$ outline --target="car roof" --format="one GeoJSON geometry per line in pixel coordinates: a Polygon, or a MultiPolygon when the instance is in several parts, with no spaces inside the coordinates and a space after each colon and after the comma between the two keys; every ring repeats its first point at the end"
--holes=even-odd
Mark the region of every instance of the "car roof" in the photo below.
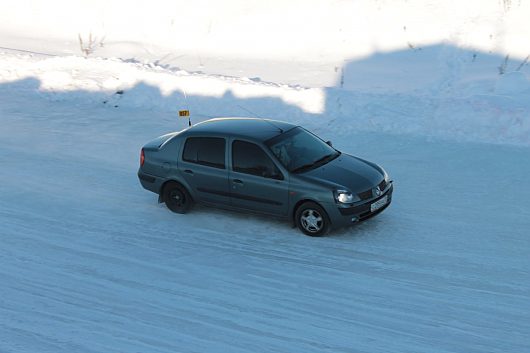
{"type": "Polygon", "coordinates": [[[259,141],[265,141],[296,126],[292,124],[280,121],[257,118],[248,118],[235,117],[231,118],[216,118],[204,121],[191,127],[186,130],[186,135],[199,135],[204,134],[224,136],[241,137],[248,138],[259,141]]]}

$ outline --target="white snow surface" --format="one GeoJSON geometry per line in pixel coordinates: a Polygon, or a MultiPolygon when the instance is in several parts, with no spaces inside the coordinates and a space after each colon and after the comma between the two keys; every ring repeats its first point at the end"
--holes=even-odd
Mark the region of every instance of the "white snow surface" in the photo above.
{"type": "MultiPolygon", "coordinates": [[[[174,72],[111,60],[74,58],[43,58],[4,54],[0,92],[0,213],[2,246],[0,250],[0,352],[519,352],[528,352],[530,319],[529,197],[530,148],[522,146],[459,142],[446,133],[441,140],[408,134],[387,134],[384,127],[367,132],[355,116],[308,113],[302,109],[311,90],[261,83],[241,79],[174,72]],[[188,122],[176,118],[175,110],[183,103],[178,89],[165,98],[164,83],[171,90],[205,82],[203,95],[196,91],[188,99],[194,110],[208,114],[237,112],[237,105],[304,124],[324,138],[333,140],[337,148],[382,164],[395,180],[394,204],[380,216],[353,228],[344,229],[323,238],[308,238],[285,222],[198,207],[186,215],[174,215],[156,201],[156,195],[141,189],[136,176],[139,148],[147,141],[166,132],[184,128],[188,122]],[[224,85],[250,92],[271,90],[279,98],[215,95],[211,91],[224,85]],[[289,95],[302,106],[289,105],[289,95]]],[[[339,97],[355,98],[370,107],[378,98],[382,104],[404,107],[415,97],[354,94],[330,90],[339,97]]],[[[484,98],[482,109],[503,111],[506,101],[484,98]]],[[[477,121],[465,123],[480,127],[496,141],[506,135],[477,121]]],[[[388,124],[407,118],[397,108],[388,113],[388,124]]],[[[450,99],[439,109],[453,112],[455,100],[450,99]]],[[[447,126],[439,114],[430,118],[433,124],[447,126]]],[[[506,76],[507,83],[521,78],[506,76]]]]}
{"type": "Polygon", "coordinates": [[[0,285],[0,353],[9,352],[190,352],[485,353],[530,352],[530,186],[530,73],[526,57],[529,5],[522,1],[334,1],[294,1],[152,2],[135,5],[120,1],[45,2],[28,0],[0,3],[0,285]],[[341,150],[383,165],[395,182],[393,204],[378,217],[320,238],[306,237],[284,221],[200,207],[185,215],[175,215],[157,202],[157,196],[142,189],[136,175],[140,147],[154,137],[187,127],[187,120],[176,117],[179,109],[190,109],[193,123],[217,116],[261,116],[302,124],[341,150]],[[105,45],[86,57],[80,57],[76,33],[105,37],[105,45]],[[175,43],[176,33],[187,33],[175,43]]]}
{"type": "MultiPolygon", "coordinates": [[[[530,3],[520,0],[468,0],[464,2],[432,0],[310,0],[270,0],[265,2],[258,0],[226,0],[222,2],[203,0],[190,1],[178,0],[154,0],[147,2],[136,2],[134,7],[127,0],[90,0],[67,2],[60,0],[20,0],[1,3],[0,26],[6,43],[70,54],[78,51],[78,34],[86,41],[90,34],[104,44],[100,51],[129,50],[133,46],[141,47],[145,55],[149,56],[158,51],[165,51],[165,56],[224,56],[234,58],[272,59],[323,62],[331,59],[362,58],[377,52],[388,52],[411,46],[423,46],[446,42],[456,46],[494,52],[524,58],[529,54],[528,47],[530,3]]],[[[131,50],[137,56],[140,50],[131,50]]]]}
{"type": "MultiPolygon", "coordinates": [[[[481,62],[489,54],[498,56],[492,69],[494,74],[507,55],[509,68],[516,69],[530,54],[528,39],[530,35],[530,2],[519,0],[312,0],[228,0],[220,1],[198,0],[156,0],[135,2],[133,6],[126,0],[85,0],[75,1],[53,0],[0,1],[0,47],[34,51],[55,55],[81,55],[79,37],[85,48],[92,37],[93,56],[114,57],[177,67],[185,70],[241,77],[259,77],[261,80],[313,87],[332,86],[339,81],[340,69],[348,64],[405,50],[418,51],[426,47],[447,46],[469,52],[468,61],[477,53],[476,62],[481,62]]],[[[436,54],[444,60],[424,61],[421,67],[428,70],[421,76],[428,77],[440,61],[452,60],[453,50],[436,54]]],[[[394,60],[375,70],[379,73],[400,72],[393,67],[394,60]]],[[[407,81],[420,75],[405,74],[407,81]]],[[[409,68],[416,70],[420,67],[417,63],[409,68]]]]}

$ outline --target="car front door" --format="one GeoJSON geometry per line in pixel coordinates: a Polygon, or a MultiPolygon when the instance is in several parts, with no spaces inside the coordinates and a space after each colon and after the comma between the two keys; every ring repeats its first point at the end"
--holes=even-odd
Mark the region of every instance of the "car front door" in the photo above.
{"type": "Polygon", "coordinates": [[[267,153],[258,145],[254,143],[242,140],[234,139],[231,144],[231,167],[229,173],[229,181],[231,201],[232,206],[244,209],[282,216],[287,216],[288,208],[288,181],[281,172],[267,153]]]}
{"type": "Polygon", "coordinates": [[[218,137],[188,137],[185,142],[181,160],[179,162],[179,171],[192,190],[193,196],[198,201],[214,204],[230,204],[228,181],[228,170],[226,166],[226,139],[218,137]]]}

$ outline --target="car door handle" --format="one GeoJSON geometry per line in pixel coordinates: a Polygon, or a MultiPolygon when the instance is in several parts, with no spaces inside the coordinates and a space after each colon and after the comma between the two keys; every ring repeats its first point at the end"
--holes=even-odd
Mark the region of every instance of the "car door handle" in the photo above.
{"type": "Polygon", "coordinates": [[[185,173],[192,175],[194,175],[193,171],[188,169],[184,170],[185,173]]]}
{"type": "Polygon", "coordinates": [[[239,179],[233,179],[233,183],[236,184],[241,184],[242,186],[243,182],[243,181],[239,179]]]}

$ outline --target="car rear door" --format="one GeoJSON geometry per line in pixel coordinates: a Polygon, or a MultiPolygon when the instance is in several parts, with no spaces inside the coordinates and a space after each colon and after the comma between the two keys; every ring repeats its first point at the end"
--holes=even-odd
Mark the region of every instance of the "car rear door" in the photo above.
{"type": "Polygon", "coordinates": [[[257,144],[247,141],[236,139],[232,139],[231,144],[229,179],[231,202],[232,206],[244,209],[276,215],[283,216],[287,216],[288,208],[288,181],[267,153],[257,144]]]}
{"type": "Polygon", "coordinates": [[[191,188],[192,196],[198,201],[215,204],[230,204],[228,180],[228,172],[226,160],[226,139],[221,137],[197,136],[186,138],[178,169],[181,174],[191,188]]]}

